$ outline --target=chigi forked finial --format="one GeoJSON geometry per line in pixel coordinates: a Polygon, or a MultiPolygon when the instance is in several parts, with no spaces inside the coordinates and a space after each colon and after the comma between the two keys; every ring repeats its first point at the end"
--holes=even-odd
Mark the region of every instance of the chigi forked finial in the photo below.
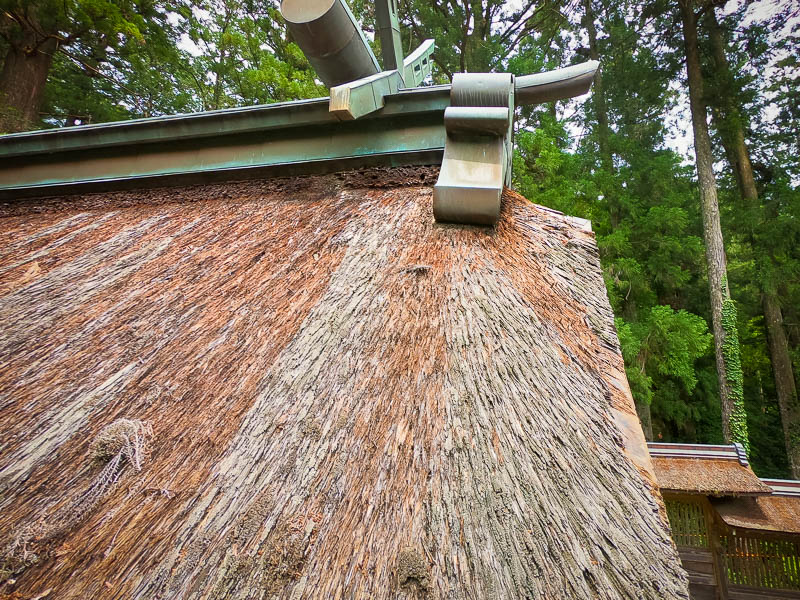
{"type": "MultiPolygon", "coordinates": [[[[516,106],[542,103],[577,96],[588,92],[599,64],[596,60],[540,74],[518,76],[508,73],[456,73],[452,81],[449,106],[444,111],[446,138],[444,156],[438,180],[434,188],[433,210],[436,221],[491,226],[498,220],[503,187],[510,184],[514,114],[516,106]]],[[[344,0],[281,0],[281,11],[293,36],[324,84],[330,88],[330,112],[342,120],[357,119],[383,108],[385,96],[396,93],[400,88],[416,88],[430,74],[434,40],[426,40],[407,57],[403,57],[396,0],[377,0],[376,5],[377,30],[381,41],[383,71],[361,28],[344,0]]]]}

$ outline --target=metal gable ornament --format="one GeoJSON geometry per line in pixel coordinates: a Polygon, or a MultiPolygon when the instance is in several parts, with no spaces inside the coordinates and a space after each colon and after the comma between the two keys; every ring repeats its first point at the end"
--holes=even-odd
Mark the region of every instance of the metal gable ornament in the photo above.
{"type": "Polygon", "coordinates": [[[378,25],[383,51],[383,60],[386,70],[382,70],[362,30],[344,0],[282,0],[281,12],[295,41],[307,57],[320,79],[330,90],[330,111],[342,120],[353,120],[384,107],[384,96],[396,93],[401,88],[412,88],[420,85],[431,69],[430,58],[434,48],[434,40],[427,40],[407,58],[403,60],[395,0],[380,0],[376,6],[378,25]]]}
{"type": "MultiPolygon", "coordinates": [[[[452,81],[449,106],[444,113],[446,140],[443,160],[438,180],[434,188],[433,211],[436,221],[480,225],[493,225],[499,217],[502,191],[511,181],[513,123],[516,106],[541,103],[578,96],[588,92],[599,64],[596,60],[544,73],[517,77],[508,73],[456,73],[452,81]]],[[[385,96],[396,93],[399,89],[419,86],[430,73],[434,41],[427,40],[407,58],[403,59],[396,0],[377,0],[376,5],[377,28],[380,38],[385,70],[381,70],[361,28],[344,0],[281,0],[281,11],[294,38],[325,85],[330,88],[329,111],[341,120],[355,119],[383,108],[385,96]]]]}

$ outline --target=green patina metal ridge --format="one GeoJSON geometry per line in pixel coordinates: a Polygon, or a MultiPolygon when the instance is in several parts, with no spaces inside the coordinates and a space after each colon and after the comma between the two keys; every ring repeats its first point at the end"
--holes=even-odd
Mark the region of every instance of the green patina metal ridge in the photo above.
{"type": "Polygon", "coordinates": [[[167,182],[184,184],[242,177],[291,175],[381,164],[401,165],[438,163],[441,159],[446,135],[443,122],[444,109],[450,104],[450,85],[402,90],[386,98],[385,108],[356,121],[341,121],[329,112],[329,98],[323,98],[259,106],[40,131],[0,136],[0,198],[6,199],[102,189],[162,185],[167,182]]]}

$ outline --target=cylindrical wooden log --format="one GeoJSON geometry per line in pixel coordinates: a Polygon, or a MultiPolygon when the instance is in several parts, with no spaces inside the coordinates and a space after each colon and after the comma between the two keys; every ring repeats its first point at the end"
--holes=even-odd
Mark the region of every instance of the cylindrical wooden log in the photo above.
{"type": "Polygon", "coordinates": [[[294,39],[327,87],[332,87],[376,74],[380,71],[376,58],[368,45],[359,25],[355,20],[344,0],[281,0],[281,12],[294,39]]]}

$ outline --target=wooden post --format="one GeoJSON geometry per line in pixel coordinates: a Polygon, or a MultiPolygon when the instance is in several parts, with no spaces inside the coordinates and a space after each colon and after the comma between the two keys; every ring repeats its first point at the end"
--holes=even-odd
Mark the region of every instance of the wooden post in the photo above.
{"type": "Polygon", "coordinates": [[[717,598],[720,600],[729,600],[727,571],[722,553],[721,535],[725,532],[724,525],[719,523],[714,510],[709,501],[706,501],[707,520],[709,531],[709,548],[712,553],[715,579],[717,588],[717,598]]]}

